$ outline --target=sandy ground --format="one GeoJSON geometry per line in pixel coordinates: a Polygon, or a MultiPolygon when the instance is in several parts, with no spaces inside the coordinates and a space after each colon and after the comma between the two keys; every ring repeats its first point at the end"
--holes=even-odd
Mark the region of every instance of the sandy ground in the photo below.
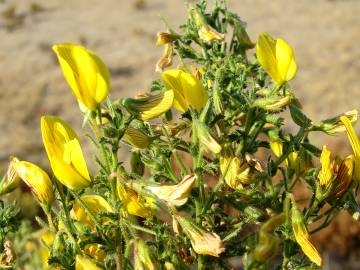
{"type": "MultiPolygon", "coordinates": [[[[110,69],[112,76],[112,88],[111,93],[112,97],[132,96],[145,90],[151,80],[159,76],[154,71],[154,65],[162,49],[155,46],[156,31],[165,30],[159,16],[163,16],[175,28],[185,17],[184,1],[145,0],[145,7],[136,9],[135,0],[41,0],[36,1],[22,0],[2,0],[0,5],[0,165],[4,163],[10,154],[48,166],[41,142],[39,123],[41,115],[52,114],[59,116],[68,121],[80,132],[82,120],[76,102],[64,80],[51,48],[54,43],[67,41],[76,43],[83,42],[100,56],[110,69]]],[[[291,84],[294,88],[310,118],[317,120],[354,108],[360,109],[360,28],[360,0],[303,0],[299,1],[279,0],[229,0],[228,5],[239,14],[242,19],[248,22],[248,32],[255,41],[258,34],[264,31],[283,38],[293,45],[299,68],[298,74],[291,84]]],[[[336,138],[333,145],[341,145],[341,138],[336,138]]],[[[323,137],[318,137],[317,141],[321,141],[323,137]]]]}

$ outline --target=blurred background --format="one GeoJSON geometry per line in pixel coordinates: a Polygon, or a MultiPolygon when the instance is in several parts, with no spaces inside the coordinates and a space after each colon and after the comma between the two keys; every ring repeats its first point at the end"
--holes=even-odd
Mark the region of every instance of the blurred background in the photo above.
{"type": "MultiPolygon", "coordinates": [[[[186,17],[185,2],[180,0],[165,1],[161,0],[74,0],[70,1],[58,0],[0,0],[0,168],[6,166],[9,155],[15,155],[21,159],[33,161],[48,169],[48,164],[41,140],[40,131],[40,116],[46,114],[54,114],[69,122],[80,133],[82,120],[77,103],[66,83],[51,48],[52,44],[59,42],[81,43],[93,50],[102,58],[111,71],[112,97],[132,96],[146,90],[152,80],[158,78],[159,74],[155,73],[155,64],[163,49],[155,46],[156,32],[166,30],[161,18],[162,16],[174,30],[186,17]]],[[[303,0],[299,1],[279,0],[228,0],[228,7],[238,13],[241,19],[248,23],[248,33],[255,42],[258,34],[265,31],[276,37],[281,37],[293,46],[299,69],[296,77],[291,83],[307,114],[312,120],[321,120],[355,108],[360,110],[360,0],[303,0]]],[[[316,235],[316,242],[325,252],[326,269],[360,269],[360,226],[345,213],[341,213],[339,219],[322,234],[316,235]]],[[[320,144],[326,143],[330,144],[330,149],[344,155],[351,152],[343,134],[332,138],[317,134],[314,140],[320,144]]],[[[89,145],[85,138],[82,139],[87,150],[89,145]]]]}

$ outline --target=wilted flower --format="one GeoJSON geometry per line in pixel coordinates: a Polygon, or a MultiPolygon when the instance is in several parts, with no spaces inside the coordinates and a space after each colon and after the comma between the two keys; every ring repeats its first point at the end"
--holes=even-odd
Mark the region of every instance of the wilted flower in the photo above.
{"type": "Polygon", "coordinates": [[[187,202],[189,194],[191,190],[195,183],[196,177],[195,175],[186,175],[182,181],[175,185],[159,185],[155,183],[141,183],[133,182],[132,185],[135,189],[139,188],[143,188],[151,192],[155,195],[160,199],[163,200],[170,205],[175,206],[179,206],[183,205],[187,202]]]}
{"type": "MultiPolygon", "coordinates": [[[[98,195],[84,195],[79,199],[81,199],[91,213],[92,215],[96,216],[99,212],[103,211],[104,212],[113,212],[112,208],[108,202],[102,197],[98,195]]],[[[89,226],[89,228],[93,229],[94,227],[94,222],[89,216],[87,212],[81,205],[79,202],[75,201],[72,208],[71,213],[74,219],[89,226]]],[[[106,218],[102,219],[105,223],[106,219],[106,218]]]]}
{"type": "Polygon", "coordinates": [[[174,92],[171,90],[167,90],[169,91],[154,93],[147,93],[142,95],[135,99],[131,98],[127,98],[122,100],[123,106],[127,108],[130,112],[138,116],[142,120],[150,120],[156,118],[161,115],[168,111],[172,107],[174,99],[174,92]]]}
{"type": "Polygon", "coordinates": [[[25,161],[20,161],[13,164],[15,170],[18,175],[30,188],[40,203],[46,205],[51,205],[54,199],[54,196],[52,187],[52,183],[49,177],[46,172],[36,165],[32,163],[25,161]]]}
{"type": "Polygon", "coordinates": [[[129,214],[141,217],[146,218],[151,216],[152,212],[151,208],[148,206],[146,202],[137,192],[130,188],[125,186],[120,182],[122,181],[118,181],[117,187],[117,191],[120,201],[121,199],[122,205],[122,209],[129,214]]]}
{"type": "Polygon", "coordinates": [[[43,142],[54,174],[61,183],[72,190],[78,190],[86,187],[90,185],[91,181],[85,160],[82,151],[78,137],[71,127],[65,122],[59,118],[52,116],[43,116],[41,119],[41,129],[43,142]]]}
{"type": "Polygon", "coordinates": [[[355,123],[357,120],[358,116],[358,112],[355,108],[354,110],[349,111],[335,117],[322,121],[318,124],[314,124],[313,127],[314,130],[319,130],[324,132],[328,134],[329,135],[335,135],[338,133],[346,131],[346,129],[343,123],[340,119],[343,116],[347,117],[351,123],[355,123]]]}
{"type": "Polygon", "coordinates": [[[143,240],[139,239],[136,239],[134,245],[134,269],[137,270],[154,270],[158,269],[154,254],[153,255],[150,248],[143,240]]]}
{"type": "Polygon", "coordinates": [[[304,223],[302,214],[297,207],[295,202],[293,199],[292,206],[292,222],[293,232],[296,240],[299,245],[306,256],[313,262],[320,267],[322,266],[322,260],[321,256],[314,245],[313,244],[310,236],[304,223]]]}
{"type": "Polygon", "coordinates": [[[0,183],[0,195],[6,194],[12,191],[17,188],[20,182],[20,179],[14,168],[14,164],[19,161],[16,157],[10,157],[10,160],[7,171],[2,180],[0,183]]]}
{"type": "Polygon", "coordinates": [[[331,160],[331,153],[328,149],[326,145],[324,145],[320,158],[321,170],[318,176],[319,185],[320,189],[318,189],[317,197],[320,200],[324,198],[326,199],[337,198],[341,197],[348,189],[352,181],[353,170],[354,166],[354,156],[350,155],[346,159],[342,160],[337,160],[335,161],[331,160]]]}
{"type": "Polygon", "coordinates": [[[184,112],[188,110],[190,105],[200,112],[205,105],[208,99],[208,94],[200,81],[196,77],[191,74],[178,69],[171,70],[167,70],[162,73],[162,78],[167,88],[174,91],[174,101],[173,106],[180,111],[184,112]]]}
{"type": "Polygon", "coordinates": [[[192,14],[194,18],[194,20],[198,28],[198,33],[201,40],[208,43],[221,41],[224,40],[224,34],[218,32],[206,23],[206,21],[204,17],[199,13],[197,9],[190,6],[190,9],[192,14]]]}
{"type": "Polygon", "coordinates": [[[257,244],[254,250],[254,257],[257,261],[266,262],[277,253],[280,242],[279,238],[275,234],[274,232],[277,227],[284,223],[285,219],[285,215],[282,213],[271,218],[261,226],[259,233],[259,239],[257,244]]]}
{"type": "Polygon", "coordinates": [[[88,110],[95,110],[101,102],[105,99],[108,94],[110,81],[110,75],[108,70],[100,58],[91,51],[79,45],[67,43],[53,45],[53,49],[57,56],[65,78],[81,106],[85,106],[88,110]]]}
{"type": "Polygon", "coordinates": [[[258,41],[256,47],[256,54],[260,64],[264,69],[276,83],[280,85],[287,81],[291,80],[295,75],[297,68],[292,48],[282,39],[278,39],[274,40],[268,33],[264,33],[259,36],[258,41]]]}
{"type": "Polygon", "coordinates": [[[133,146],[141,149],[146,148],[150,143],[151,142],[150,137],[145,134],[140,130],[130,125],[129,125],[127,129],[124,134],[124,137],[128,143],[129,143],[133,146]]]}
{"type": "Polygon", "coordinates": [[[358,138],[353,127],[352,126],[351,122],[348,117],[345,116],[341,116],[340,119],[343,124],[344,124],[350,143],[354,153],[355,159],[354,175],[353,176],[355,181],[360,181],[360,143],[358,138]]]}
{"type": "Polygon", "coordinates": [[[200,120],[194,119],[193,122],[193,136],[199,140],[200,144],[215,154],[221,153],[220,152],[222,148],[218,143],[211,135],[209,131],[209,128],[202,122],[200,120]]]}
{"type": "Polygon", "coordinates": [[[187,218],[176,215],[176,219],[179,223],[183,231],[190,240],[193,248],[196,253],[204,255],[208,255],[218,257],[221,253],[225,251],[225,248],[223,243],[219,236],[215,233],[206,231],[195,224],[187,218]]]}
{"type": "Polygon", "coordinates": [[[101,270],[103,269],[99,267],[93,262],[88,258],[85,256],[81,255],[77,255],[76,258],[76,264],[75,269],[78,270],[101,270]]]}
{"type": "Polygon", "coordinates": [[[157,38],[156,45],[158,46],[162,45],[166,45],[166,44],[170,43],[176,39],[176,37],[172,34],[165,32],[158,32],[157,34],[157,38]]]}
{"type": "Polygon", "coordinates": [[[155,68],[155,72],[163,72],[164,69],[171,66],[173,58],[173,45],[170,43],[164,45],[164,50],[162,55],[158,61],[157,62],[155,68]]]}

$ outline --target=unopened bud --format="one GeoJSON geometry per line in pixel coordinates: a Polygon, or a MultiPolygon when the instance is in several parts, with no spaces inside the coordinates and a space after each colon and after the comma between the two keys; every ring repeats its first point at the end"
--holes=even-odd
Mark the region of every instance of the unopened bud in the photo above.
{"type": "Polygon", "coordinates": [[[262,108],[266,110],[273,111],[277,111],[282,109],[291,104],[293,97],[290,95],[288,95],[284,97],[276,97],[257,99],[252,106],[262,108]]]}
{"type": "Polygon", "coordinates": [[[146,148],[150,143],[151,141],[150,137],[148,136],[140,130],[130,125],[129,125],[127,129],[124,134],[124,137],[128,143],[129,143],[133,146],[142,149],[146,148]]]}
{"type": "Polygon", "coordinates": [[[6,194],[12,191],[18,187],[20,183],[20,178],[16,172],[14,168],[14,164],[19,161],[16,157],[10,157],[10,160],[7,171],[5,175],[0,183],[0,195],[6,194]]]}
{"type": "Polygon", "coordinates": [[[157,34],[157,38],[156,45],[158,46],[162,45],[166,45],[166,44],[170,43],[176,39],[176,36],[172,34],[165,32],[158,32],[157,34]]]}
{"type": "Polygon", "coordinates": [[[140,151],[133,151],[131,154],[131,158],[130,162],[131,166],[131,171],[136,174],[140,176],[141,176],[144,174],[145,166],[141,159],[141,154],[138,152],[140,151]]]}

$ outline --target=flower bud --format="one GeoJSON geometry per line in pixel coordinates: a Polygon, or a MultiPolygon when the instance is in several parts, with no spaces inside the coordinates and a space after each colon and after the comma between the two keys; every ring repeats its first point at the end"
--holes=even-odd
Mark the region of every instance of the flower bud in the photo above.
{"type": "Polygon", "coordinates": [[[285,41],[281,39],[273,39],[268,33],[264,33],[259,36],[258,41],[256,47],[256,54],[259,62],[264,69],[276,83],[280,85],[287,81],[291,80],[295,75],[297,68],[292,48],[285,41]]]}
{"type": "Polygon", "coordinates": [[[57,179],[65,186],[73,190],[83,189],[91,184],[91,180],[83,154],[79,140],[73,129],[65,122],[59,118],[54,116],[43,116],[41,119],[41,129],[42,137],[46,152],[52,169],[57,179]]]}
{"type": "Polygon", "coordinates": [[[188,110],[190,105],[200,112],[207,102],[208,98],[208,94],[201,82],[201,81],[191,74],[183,71],[179,69],[165,70],[161,75],[167,89],[170,89],[174,91],[174,102],[173,106],[180,111],[184,112],[188,110]]]}
{"type": "Polygon", "coordinates": [[[135,99],[131,98],[127,98],[122,100],[122,104],[127,110],[133,114],[138,116],[142,120],[150,120],[158,117],[163,114],[171,108],[173,103],[174,97],[174,93],[171,89],[164,92],[151,93],[147,93],[142,95],[135,99]]]}
{"type": "Polygon", "coordinates": [[[302,214],[297,207],[295,202],[296,201],[292,200],[292,223],[293,231],[296,241],[299,245],[306,256],[313,262],[320,267],[321,267],[323,262],[321,256],[314,245],[313,244],[310,236],[304,223],[302,214]]]}
{"type": "Polygon", "coordinates": [[[155,72],[159,72],[159,73],[163,72],[165,68],[169,67],[172,65],[173,57],[173,45],[170,43],[164,45],[164,50],[162,55],[158,61],[157,62],[155,68],[155,72]]]}
{"type": "Polygon", "coordinates": [[[134,270],[154,270],[158,269],[156,261],[154,256],[151,251],[150,247],[142,240],[140,239],[136,239],[134,245],[134,270]]]}
{"type": "Polygon", "coordinates": [[[9,165],[7,171],[5,175],[0,183],[0,195],[3,195],[9,193],[18,187],[21,179],[19,177],[14,168],[14,164],[19,161],[16,157],[10,157],[10,160],[9,165]]]}
{"type": "Polygon", "coordinates": [[[188,218],[179,216],[177,214],[176,218],[180,225],[183,231],[190,240],[193,248],[196,253],[204,255],[208,255],[218,257],[221,253],[225,251],[225,248],[223,242],[217,234],[212,232],[208,232],[191,222],[188,218]]]}
{"type": "Polygon", "coordinates": [[[140,130],[130,125],[129,125],[127,129],[124,134],[124,137],[128,143],[135,147],[142,149],[147,148],[150,143],[151,142],[150,137],[145,134],[140,130]]]}
{"type": "Polygon", "coordinates": [[[358,115],[358,111],[355,109],[350,111],[349,111],[335,117],[322,121],[318,124],[315,124],[313,127],[314,130],[319,130],[324,132],[328,134],[329,135],[335,135],[338,133],[346,131],[346,129],[344,125],[340,119],[343,116],[347,117],[351,123],[355,123],[357,120],[358,115]]]}
{"type": "MultiPolygon", "coordinates": [[[[84,195],[79,199],[81,199],[91,213],[92,215],[96,216],[101,212],[113,212],[112,208],[108,202],[102,197],[98,195],[84,195]]],[[[87,210],[83,208],[79,202],[75,201],[75,202],[71,211],[71,214],[74,219],[84,224],[88,225],[90,229],[94,229],[94,223],[87,212],[87,210]]],[[[103,217],[102,222],[106,223],[108,218],[104,218],[103,217]]]]}
{"type": "Polygon", "coordinates": [[[81,255],[77,255],[76,257],[76,261],[75,270],[102,270],[102,268],[98,267],[94,262],[85,256],[81,255]]]}
{"type": "Polygon", "coordinates": [[[311,121],[298,107],[294,105],[290,105],[290,114],[295,124],[296,123],[298,126],[303,127],[309,127],[311,123],[311,121]]]}
{"type": "Polygon", "coordinates": [[[323,148],[320,158],[321,168],[321,170],[319,174],[319,180],[320,186],[322,186],[324,188],[328,188],[331,184],[331,182],[333,174],[333,169],[334,165],[331,161],[331,156],[330,158],[331,153],[328,149],[326,145],[324,145],[323,148]]]}
{"type": "Polygon", "coordinates": [[[107,97],[110,83],[110,75],[108,70],[100,58],[91,51],[79,45],[67,43],[53,45],[53,48],[58,58],[62,70],[66,80],[81,106],[93,111],[97,108],[102,101],[107,97]]]}
{"type": "Polygon", "coordinates": [[[202,122],[198,120],[193,120],[193,136],[199,140],[200,144],[215,154],[221,153],[220,152],[222,148],[218,143],[211,135],[209,131],[209,128],[202,122]]]}
{"type": "Polygon", "coordinates": [[[15,170],[18,175],[27,185],[35,195],[40,203],[48,206],[52,204],[54,197],[52,186],[52,182],[46,172],[36,165],[32,163],[24,161],[20,161],[13,164],[15,170]]]}

